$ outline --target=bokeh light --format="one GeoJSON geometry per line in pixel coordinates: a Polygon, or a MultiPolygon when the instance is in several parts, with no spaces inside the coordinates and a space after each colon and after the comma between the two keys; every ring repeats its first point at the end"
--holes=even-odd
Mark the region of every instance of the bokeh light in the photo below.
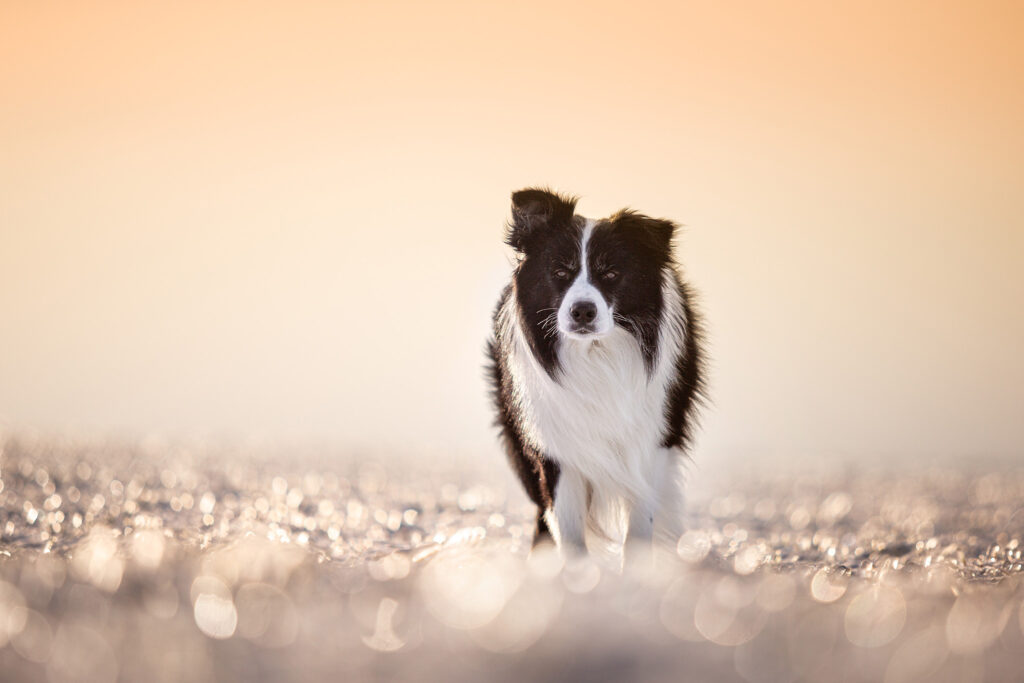
{"type": "Polygon", "coordinates": [[[832,681],[838,666],[854,681],[981,680],[1012,676],[1024,645],[1024,574],[1020,548],[1024,533],[1024,471],[1008,467],[997,477],[964,469],[937,469],[916,473],[862,470],[837,473],[721,472],[692,490],[685,532],[669,552],[622,563],[614,544],[587,557],[565,558],[550,544],[530,550],[533,507],[490,468],[446,470],[409,462],[399,467],[365,459],[338,466],[307,459],[251,459],[240,453],[110,446],[7,438],[0,467],[0,508],[4,513],[0,559],[0,663],[11,680],[217,680],[220,665],[265,672],[283,664],[312,678],[339,672],[372,677],[381,665],[400,678],[438,670],[457,680],[477,680],[481,669],[502,671],[497,680],[520,680],[538,667],[576,667],[589,658],[641,675],[658,667],[690,666],[712,677],[738,677],[748,682],[832,681]],[[565,652],[589,653],[566,664],[565,652]]]}

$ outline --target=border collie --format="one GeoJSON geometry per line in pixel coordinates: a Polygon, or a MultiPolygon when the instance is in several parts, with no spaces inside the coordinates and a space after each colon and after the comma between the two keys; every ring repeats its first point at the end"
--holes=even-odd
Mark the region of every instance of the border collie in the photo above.
{"type": "Polygon", "coordinates": [[[589,219],[575,214],[576,199],[541,189],[515,191],[505,242],[515,250],[518,259],[510,282],[501,295],[493,320],[493,339],[488,342],[489,369],[502,437],[510,461],[531,500],[538,506],[534,546],[553,537],[565,554],[584,553],[587,530],[609,541],[608,524],[628,514],[625,541],[675,543],[682,530],[681,464],[692,437],[696,408],[703,398],[701,330],[689,287],[680,279],[670,250],[675,224],[625,209],[605,219],[589,219]]]}

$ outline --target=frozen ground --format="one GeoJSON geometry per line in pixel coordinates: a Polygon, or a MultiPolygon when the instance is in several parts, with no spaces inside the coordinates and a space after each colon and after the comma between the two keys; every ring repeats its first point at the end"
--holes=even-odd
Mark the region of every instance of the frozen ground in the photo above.
{"type": "Polygon", "coordinates": [[[673,563],[640,575],[619,575],[609,558],[565,568],[551,555],[528,557],[530,509],[508,479],[492,468],[440,470],[428,460],[383,464],[363,458],[251,458],[244,454],[199,455],[170,445],[129,448],[8,438],[0,443],[0,676],[5,681],[443,680],[448,681],[1021,681],[1024,677],[1024,586],[1020,543],[1024,540],[1024,470],[1007,465],[847,471],[824,474],[694,473],[688,528],[673,563]]]}

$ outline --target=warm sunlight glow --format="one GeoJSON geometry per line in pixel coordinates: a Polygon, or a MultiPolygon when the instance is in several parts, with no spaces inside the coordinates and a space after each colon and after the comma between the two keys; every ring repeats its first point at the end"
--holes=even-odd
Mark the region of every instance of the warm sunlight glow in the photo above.
{"type": "MultiPolygon", "coordinates": [[[[627,205],[686,224],[678,250],[708,319],[714,407],[707,412],[698,458],[798,453],[1005,454],[1022,444],[1024,392],[1024,52],[1020,3],[754,3],[509,3],[13,2],[0,9],[0,426],[327,440],[391,449],[498,454],[480,365],[490,312],[509,265],[501,239],[510,190],[545,183],[582,195],[580,211],[598,216],[627,205]]],[[[227,602],[196,605],[196,616],[227,632],[227,602]]]]}

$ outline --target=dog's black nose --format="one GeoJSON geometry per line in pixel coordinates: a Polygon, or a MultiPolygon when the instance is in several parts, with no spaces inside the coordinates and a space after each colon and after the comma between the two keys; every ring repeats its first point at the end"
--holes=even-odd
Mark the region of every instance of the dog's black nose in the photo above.
{"type": "Polygon", "coordinates": [[[570,309],[570,314],[574,322],[584,324],[593,322],[597,315],[597,307],[592,301],[580,301],[573,304],[570,309]]]}

